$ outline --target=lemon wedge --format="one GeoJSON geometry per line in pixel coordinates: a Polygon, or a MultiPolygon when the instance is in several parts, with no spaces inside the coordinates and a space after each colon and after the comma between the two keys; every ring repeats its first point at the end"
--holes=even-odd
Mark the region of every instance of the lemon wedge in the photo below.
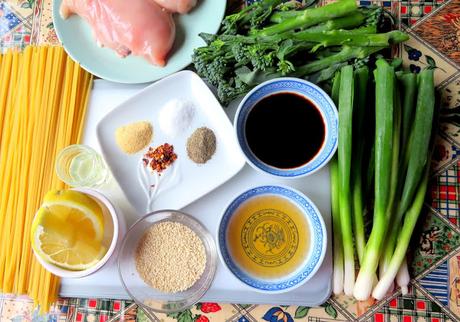
{"type": "Polygon", "coordinates": [[[32,247],[39,256],[46,261],[60,267],[71,270],[83,270],[93,266],[105,255],[106,249],[102,243],[104,235],[104,224],[103,211],[96,201],[81,192],[70,190],[55,190],[47,193],[41,206],[34,219],[31,230],[31,237],[32,247]]]}

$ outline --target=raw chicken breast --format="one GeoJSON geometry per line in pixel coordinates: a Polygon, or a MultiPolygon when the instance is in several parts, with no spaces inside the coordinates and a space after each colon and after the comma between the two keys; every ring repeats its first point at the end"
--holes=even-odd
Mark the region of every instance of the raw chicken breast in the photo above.
{"type": "Polygon", "coordinates": [[[171,12],[176,13],[184,14],[188,12],[196,5],[197,1],[198,0],[154,0],[157,4],[171,12]]]}
{"type": "Polygon", "coordinates": [[[131,53],[145,57],[150,63],[161,66],[165,66],[167,56],[174,42],[175,34],[175,25],[170,13],[151,0],[63,0],[60,9],[61,16],[65,19],[73,14],[77,14],[86,20],[90,25],[94,33],[96,40],[101,46],[105,46],[115,50],[121,57],[125,57],[131,53]]]}

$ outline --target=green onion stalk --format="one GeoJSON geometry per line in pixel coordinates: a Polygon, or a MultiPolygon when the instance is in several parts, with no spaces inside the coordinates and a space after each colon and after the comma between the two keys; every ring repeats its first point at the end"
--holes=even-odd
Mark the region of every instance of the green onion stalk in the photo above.
{"type": "Polygon", "coordinates": [[[396,276],[396,281],[397,285],[401,288],[401,292],[403,296],[408,294],[408,285],[410,281],[410,277],[408,269],[407,260],[405,256],[396,276]]]}
{"type": "Polygon", "coordinates": [[[366,247],[362,265],[359,272],[353,292],[354,297],[358,300],[367,300],[372,292],[372,288],[384,240],[387,224],[387,208],[389,197],[391,179],[390,174],[392,166],[394,99],[395,78],[394,69],[383,59],[379,59],[375,62],[377,67],[374,72],[376,91],[375,107],[376,111],[375,160],[375,189],[374,218],[373,227],[366,247]]]}
{"type": "Polygon", "coordinates": [[[404,96],[403,95],[402,116],[402,129],[401,146],[405,147],[407,143],[412,125],[416,99],[417,97],[417,74],[413,73],[405,73],[398,78],[403,90],[404,96]]]}
{"type": "Polygon", "coordinates": [[[340,222],[339,203],[339,197],[338,180],[339,182],[338,169],[337,158],[338,157],[334,156],[330,164],[331,190],[331,206],[333,222],[334,242],[334,254],[333,261],[334,259],[333,272],[333,293],[337,295],[341,294],[343,292],[344,278],[344,267],[343,248],[341,228],[340,222]]]}
{"type": "MultiPolygon", "coordinates": [[[[388,222],[392,221],[393,214],[395,210],[395,201],[397,193],[398,188],[399,176],[399,158],[401,135],[401,107],[400,94],[398,88],[395,87],[394,92],[394,118],[393,137],[392,160],[390,176],[390,187],[386,217],[388,222]]],[[[388,265],[391,258],[392,253],[393,249],[391,249],[390,256],[385,256],[385,251],[381,257],[379,267],[379,276],[383,275],[388,265]]],[[[384,250],[388,250],[385,247],[384,250]]]]}
{"type": "Polygon", "coordinates": [[[339,120],[338,161],[339,183],[340,194],[339,197],[339,206],[340,222],[343,241],[344,259],[344,293],[347,295],[352,295],[355,281],[355,272],[354,253],[352,223],[352,208],[350,184],[352,137],[352,122],[354,99],[354,77],[353,66],[348,65],[341,68],[339,96],[339,120]]]}
{"type": "Polygon", "coordinates": [[[428,169],[426,169],[421,183],[416,191],[415,198],[406,213],[404,223],[400,233],[398,242],[394,254],[384,275],[380,277],[379,281],[373,290],[372,295],[375,299],[380,300],[384,297],[391,286],[400,268],[404,261],[407,250],[411,237],[413,231],[417,222],[419,215],[422,209],[425,196],[428,184],[428,169]]]}
{"type": "Polygon", "coordinates": [[[387,236],[387,241],[384,251],[384,257],[387,264],[393,254],[398,237],[399,228],[405,212],[406,212],[413,200],[414,195],[419,183],[421,176],[428,161],[428,152],[432,126],[435,102],[434,73],[432,69],[426,69],[419,74],[418,91],[415,112],[415,117],[409,137],[407,147],[401,160],[400,173],[405,176],[401,189],[402,193],[400,201],[397,207],[395,215],[392,219],[393,223],[387,236]]]}
{"type": "MultiPolygon", "coordinates": [[[[343,293],[344,271],[343,246],[340,221],[339,204],[339,179],[337,157],[337,155],[333,157],[330,163],[331,198],[331,208],[333,223],[333,249],[334,253],[333,260],[333,293],[337,295],[343,293]]],[[[340,80],[340,71],[336,73],[333,82],[331,97],[335,104],[338,104],[340,80]]]]}
{"type": "Polygon", "coordinates": [[[353,136],[354,140],[353,145],[354,151],[352,159],[352,191],[353,213],[353,217],[355,241],[359,262],[362,263],[364,254],[365,244],[364,211],[362,173],[364,146],[361,141],[362,141],[364,133],[364,121],[367,102],[367,98],[369,74],[369,70],[367,66],[363,66],[355,70],[355,89],[357,98],[355,101],[353,136]]]}
{"type": "MultiPolygon", "coordinates": [[[[413,118],[417,97],[417,75],[413,73],[397,73],[398,79],[403,90],[402,115],[401,134],[400,145],[407,148],[402,152],[399,169],[399,175],[403,176],[407,173],[408,158],[410,155],[408,144],[413,122],[413,118]]],[[[402,217],[402,211],[399,211],[392,220],[397,223],[388,234],[389,237],[385,246],[382,262],[382,266],[386,267],[388,264],[393,254],[398,232],[396,228],[398,227],[402,217]]],[[[402,193],[404,182],[403,180],[399,180],[398,195],[402,193]]]]}
{"type": "MultiPolygon", "coordinates": [[[[413,122],[413,116],[415,108],[417,89],[417,74],[413,73],[408,73],[396,72],[399,84],[402,89],[402,102],[401,111],[400,138],[398,146],[406,147],[410,134],[413,122]]],[[[393,254],[396,241],[394,236],[389,238],[385,246],[380,265],[381,273],[385,271],[393,254]]],[[[399,153],[400,157],[398,173],[398,176],[404,176],[407,170],[407,163],[405,160],[407,157],[407,153],[403,151],[405,153],[399,153]]],[[[405,181],[399,180],[396,193],[399,197],[405,181]]],[[[401,271],[401,280],[403,274],[401,271]]],[[[396,209],[392,210],[396,212],[396,209]]],[[[388,235],[391,235],[391,231],[388,235]]],[[[395,219],[397,219],[396,215],[395,219]]],[[[393,235],[395,235],[394,231],[393,235]]]]}

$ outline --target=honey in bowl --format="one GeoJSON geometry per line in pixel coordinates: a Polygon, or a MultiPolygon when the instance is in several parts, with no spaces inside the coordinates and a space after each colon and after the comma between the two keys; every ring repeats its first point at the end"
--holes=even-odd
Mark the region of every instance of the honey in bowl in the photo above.
{"type": "Polygon", "coordinates": [[[310,230],[307,219],[300,208],[288,199],[278,195],[265,194],[251,198],[240,205],[233,214],[228,224],[226,237],[228,250],[235,264],[248,274],[260,279],[271,280],[282,278],[295,272],[305,261],[308,255],[310,247],[310,230]]]}

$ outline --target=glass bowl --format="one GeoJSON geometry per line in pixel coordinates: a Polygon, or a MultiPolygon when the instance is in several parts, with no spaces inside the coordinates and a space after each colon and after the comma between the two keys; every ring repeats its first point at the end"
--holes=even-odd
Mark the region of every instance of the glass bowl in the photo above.
{"type": "Polygon", "coordinates": [[[126,291],[134,301],[148,312],[151,311],[165,313],[170,313],[180,311],[193,305],[199,301],[209,288],[214,278],[217,265],[217,251],[215,243],[211,235],[203,226],[200,222],[185,213],[175,210],[160,210],[151,213],[138,220],[128,231],[122,243],[121,249],[118,255],[118,269],[121,281],[126,291]],[[164,293],[153,288],[143,281],[137,271],[135,263],[135,255],[137,246],[145,231],[154,224],[167,221],[180,223],[185,225],[191,229],[202,240],[206,254],[206,265],[204,271],[199,280],[188,289],[182,292],[174,293],[164,293]]]}

